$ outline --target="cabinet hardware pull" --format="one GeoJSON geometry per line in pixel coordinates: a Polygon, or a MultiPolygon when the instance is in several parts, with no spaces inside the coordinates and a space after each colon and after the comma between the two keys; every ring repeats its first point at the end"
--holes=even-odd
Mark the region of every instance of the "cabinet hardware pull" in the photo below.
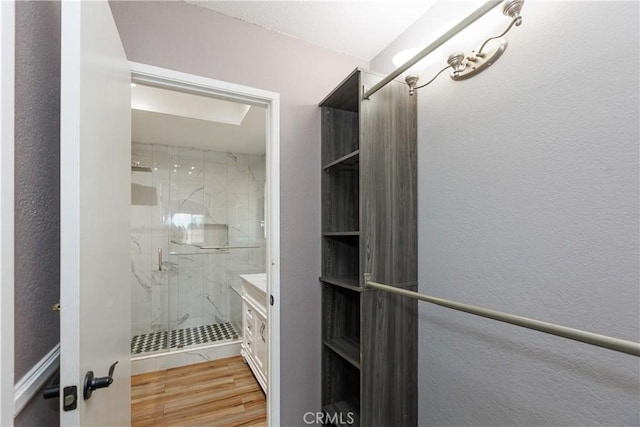
{"type": "Polygon", "coordinates": [[[158,248],[158,271],[162,271],[163,253],[163,252],[162,248],[158,248]]]}

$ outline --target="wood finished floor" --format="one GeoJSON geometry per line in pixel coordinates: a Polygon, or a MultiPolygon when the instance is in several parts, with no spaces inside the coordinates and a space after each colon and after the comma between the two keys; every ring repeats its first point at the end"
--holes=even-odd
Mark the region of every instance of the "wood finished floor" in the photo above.
{"type": "Polygon", "coordinates": [[[263,391],[241,356],[229,358],[183,367],[132,376],[132,427],[159,426],[201,427],[208,426],[224,427],[239,426],[266,426],[266,400],[263,391]]]}

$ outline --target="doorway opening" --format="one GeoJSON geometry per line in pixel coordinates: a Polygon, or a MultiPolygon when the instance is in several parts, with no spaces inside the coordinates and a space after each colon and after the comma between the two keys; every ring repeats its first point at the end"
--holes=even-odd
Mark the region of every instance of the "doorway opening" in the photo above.
{"type": "Polygon", "coordinates": [[[270,425],[279,419],[279,227],[278,94],[139,64],[132,63],[131,220],[131,254],[132,326],[131,337],[132,375],[242,355],[267,396],[267,411],[270,425]]]}
{"type": "MultiPolygon", "coordinates": [[[[243,328],[242,303],[242,277],[251,274],[265,275],[266,271],[265,195],[266,171],[265,164],[266,108],[136,84],[132,89],[131,220],[132,357],[164,355],[168,352],[195,350],[203,357],[214,358],[239,354],[243,328]],[[205,348],[217,349],[203,354],[205,348]]],[[[174,367],[187,364],[189,358],[171,358],[163,367],[174,367]]]]}

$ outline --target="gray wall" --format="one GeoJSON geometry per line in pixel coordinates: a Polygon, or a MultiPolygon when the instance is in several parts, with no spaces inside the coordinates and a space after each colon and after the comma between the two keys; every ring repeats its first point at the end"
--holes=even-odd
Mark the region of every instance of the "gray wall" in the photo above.
{"type": "Polygon", "coordinates": [[[44,400],[41,396],[41,392],[39,392],[24,408],[17,416],[14,420],[14,427],[56,427],[60,425],[59,420],[59,410],[58,405],[59,401],[56,399],[44,400]]]}
{"type": "Polygon", "coordinates": [[[320,287],[317,280],[320,273],[320,119],[317,103],[356,66],[368,66],[366,62],[340,54],[183,2],[110,2],[127,56],[130,60],[281,93],[281,349],[282,425],[301,425],[304,412],[316,410],[320,407],[320,287]]]}
{"type": "MultiPolygon", "coordinates": [[[[16,183],[15,228],[15,282],[15,379],[19,380],[59,342],[59,316],[50,307],[59,300],[59,132],[60,70],[60,4],[55,2],[16,2],[16,66],[15,119],[16,123],[15,174],[16,183]]],[[[16,425],[58,425],[56,408],[37,396],[16,419],[16,425]]]]}
{"type": "MultiPolygon", "coordinates": [[[[465,82],[453,82],[445,75],[419,93],[419,291],[639,342],[638,200],[639,188],[639,6],[637,2],[526,2],[523,25],[508,35],[510,45],[504,56],[488,71],[465,82]]],[[[637,358],[421,303],[419,322],[419,389],[420,425],[639,425],[639,366],[637,358]]],[[[424,43],[437,22],[460,19],[452,6],[440,4],[372,61],[372,70],[389,71],[392,53],[424,43]]]]}

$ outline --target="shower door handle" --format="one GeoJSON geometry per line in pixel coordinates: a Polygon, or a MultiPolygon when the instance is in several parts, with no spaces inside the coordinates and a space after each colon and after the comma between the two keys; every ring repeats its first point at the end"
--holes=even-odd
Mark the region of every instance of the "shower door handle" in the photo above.
{"type": "Polygon", "coordinates": [[[162,248],[158,248],[158,271],[162,271],[163,252],[162,248]]]}

